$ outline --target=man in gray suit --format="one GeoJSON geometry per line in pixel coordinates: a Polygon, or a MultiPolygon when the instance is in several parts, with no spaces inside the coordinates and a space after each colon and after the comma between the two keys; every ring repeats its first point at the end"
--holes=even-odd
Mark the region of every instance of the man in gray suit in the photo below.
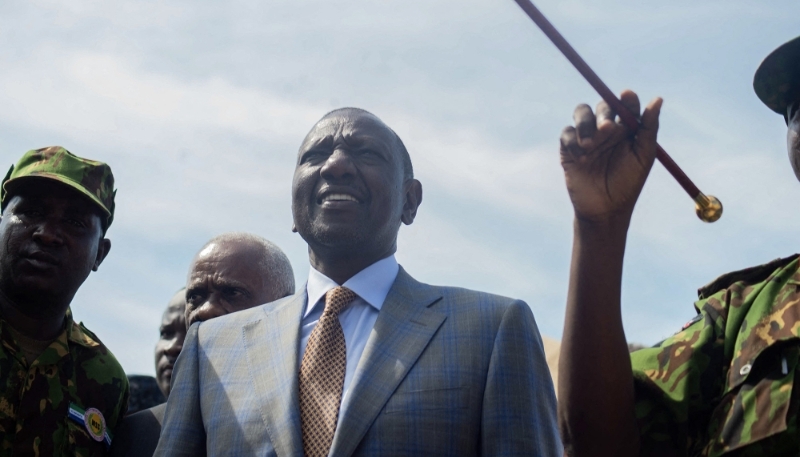
{"type": "Polygon", "coordinates": [[[360,109],[344,108],[328,114],[314,126],[301,145],[293,179],[293,227],[308,244],[311,268],[307,284],[294,296],[190,327],[180,359],[156,456],[230,455],[291,456],[441,455],[446,456],[507,455],[560,456],[562,452],[556,426],[555,399],[540,337],[530,308],[521,301],[468,290],[427,285],[414,280],[394,259],[400,225],[413,223],[422,197],[421,183],[414,178],[410,158],[399,136],[375,116],[360,109]]]}
{"type": "MultiPolygon", "coordinates": [[[[186,288],[179,291],[170,301],[162,319],[160,340],[156,347],[156,369],[159,383],[166,398],[170,395],[174,368],[172,363],[181,351],[187,327],[193,323],[209,320],[227,314],[243,310],[290,295],[294,292],[294,274],[289,260],[279,247],[263,238],[249,233],[230,232],[220,235],[207,242],[194,258],[188,276],[186,288]],[[176,310],[180,310],[180,316],[175,315],[176,310]]],[[[111,450],[112,457],[152,457],[158,442],[166,406],[164,403],[126,417],[118,428],[111,450]]]]}

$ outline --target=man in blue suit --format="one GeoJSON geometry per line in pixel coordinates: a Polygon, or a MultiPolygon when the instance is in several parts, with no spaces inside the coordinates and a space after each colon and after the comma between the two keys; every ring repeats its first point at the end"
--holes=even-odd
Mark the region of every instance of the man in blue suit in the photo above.
{"type": "Polygon", "coordinates": [[[361,109],[345,108],[328,114],[314,126],[301,145],[293,180],[294,229],[308,243],[311,268],[306,286],[293,296],[191,327],[180,357],[156,456],[233,455],[288,456],[434,455],[453,456],[502,455],[561,456],[562,450],[556,426],[555,399],[540,337],[531,310],[523,301],[468,290],[427,285],[416,281],[397,264],[394,256],[400,224],[412,224],[422,199],[422,184],[414,178],[410,158],[400,138],[377,117],[361,109]]]}

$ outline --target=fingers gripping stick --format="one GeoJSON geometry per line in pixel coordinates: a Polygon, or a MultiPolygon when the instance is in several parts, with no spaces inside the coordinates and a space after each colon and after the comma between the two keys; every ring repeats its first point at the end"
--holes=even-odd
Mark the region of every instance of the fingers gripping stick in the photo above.
{"type": "MultiPolygon", "coordinates": [[[[636,132],[640,125],[636,115],[634,114],[622,103],[555,28],[529,0],[515,0],[515,1],[584,77],[606,102],[618,115],[623,123],[632,131],[636,132]]],[[[722,216],[722,204],[717,198],[703,194],[699,189],[660,145],[657,145],[656,157],[695,202],[697,216],[705,222],[715,222],[722,216]]]]}

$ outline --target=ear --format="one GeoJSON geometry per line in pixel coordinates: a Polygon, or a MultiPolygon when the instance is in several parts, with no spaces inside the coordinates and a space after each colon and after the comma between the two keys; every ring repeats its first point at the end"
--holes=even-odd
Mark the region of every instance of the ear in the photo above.
{"type": "Polygon", "coordinates": [[[108,238],[104,238],[99,241],[96,258],[92,270],[94,271],[98,271],[100,265],[108,254],[111,248],[111,242],[108,238]]]}
{"type": "Polygon", "coordinates": [[[401,221],[406,225],[411,225],[416,217],[417,210],[422,201],[423,194],[421,181],[420,183],[417,179],[411,179],[404,184],[404,190],[405,200],[401,217],[401,221]]]}

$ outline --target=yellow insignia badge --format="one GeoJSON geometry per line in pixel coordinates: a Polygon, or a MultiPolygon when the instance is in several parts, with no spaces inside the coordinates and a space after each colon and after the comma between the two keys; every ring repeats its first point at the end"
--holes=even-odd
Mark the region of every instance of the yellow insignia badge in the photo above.
{"type": "Polygon", "coordinates": [[[97,441],[103,441],[104,439],[106,428],[105,420],[101,412],[95,408],[88,408],[85,412],[83,417],[86,428],[92,438],[97,441]]]}
{"type": "Polygon", "coordinates": [[[91,437],[98,442],[103,442],[108,449],[111,444],[112,436],[107,429],[105,419],[101,412],[95,408],[89,408],[85,410],[75,403],[70,403],[68,411],[68,415],[69,419],[84,426],[91,437]]]}

